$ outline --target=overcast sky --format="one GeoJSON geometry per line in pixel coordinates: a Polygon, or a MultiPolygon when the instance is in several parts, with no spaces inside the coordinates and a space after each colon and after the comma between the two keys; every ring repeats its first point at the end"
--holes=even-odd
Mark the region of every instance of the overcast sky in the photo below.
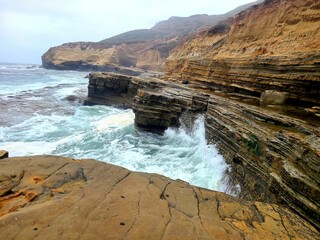
{"type": "Polygon", "coordinates": [[[167,19],[172,16],[182,16],[184,17],[196,14],[221,14],[231,10],[241,5],[255,1],[253,0],[141,0],[41,0],[0,0],[0,62],[25,63],[41,63],[41,55],[51,47],[59,45],[67,42],[80,41],[98,41],[130,30],[146,28],[150,28],[158,22],[167,19]]]}

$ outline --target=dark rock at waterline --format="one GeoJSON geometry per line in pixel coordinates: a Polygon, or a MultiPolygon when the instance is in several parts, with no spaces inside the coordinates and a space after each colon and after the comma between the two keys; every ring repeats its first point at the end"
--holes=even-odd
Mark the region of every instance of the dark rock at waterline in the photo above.
{"type": "Polygon", "coordinates": [[[182,84],[189,84],[189,81],[187,80],[182,80],[182,84]]]}
{"type": "Polygon", "coordinates": [[[225,194],[193,186],[180,180],[172,180],[161,175],[133,172],[120,167],[93,160],[77,160],[55,156],[37,156],[29,157],[6,158],[0,161],[0,180],[1,184],[0,195],[0,239],[111,239],[235,239],[316,239],[320,235],[311,225],[294,213],[285,208],[265,203],[243,201],[225,194]]]}
{"type": "Polygon", "coordinates": [[[0,159],[8,158],[9,157],[9,153],[8,152],[4,150],[0,150],[0,159]]]}

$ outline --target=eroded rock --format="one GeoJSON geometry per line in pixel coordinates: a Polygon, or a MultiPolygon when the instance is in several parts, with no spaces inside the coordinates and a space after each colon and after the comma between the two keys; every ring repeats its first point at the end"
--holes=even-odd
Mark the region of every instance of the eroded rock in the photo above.
{"type": "Polygon", "coordinates": [[[133,239],[261,239],[317,239],[319,233],[308,223],[286,208],[264,203],[242,201],[224,194],[196,187],[179,180],[172,180],[161,175],[131,172],[123,168],[92,160],[76,160],[53,156],[7,158],[0,162],[0,178],[12,173],[24,172],[10,192],[5,196],[0,198],[0,239],[7,239],[116,239],[128,238],[133,239]]]}
{"type": "Polygon", "coordinates": [[[260,104],[265,105],[281,105],[285,104],[285,102],[288,98],[288,93],[286,92],[280,92],[269,90],[267,90],[261,94],[260,100],[260,104]]]}
{"type": "Polygon", "coordinates": [[[9,157],[9,153],[8,152],[4,150],[0,150],[0,159],[8,158],[9,157]]]}

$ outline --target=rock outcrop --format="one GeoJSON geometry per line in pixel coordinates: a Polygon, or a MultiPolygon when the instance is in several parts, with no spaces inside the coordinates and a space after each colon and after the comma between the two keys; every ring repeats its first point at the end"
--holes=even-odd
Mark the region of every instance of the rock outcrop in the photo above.
{"type": "MultiPolygon", "coordinates": [[[[124,54],[121,46],[117,47],[117,46],[106,48],[103,44],[86,42],[76,42],[74,43],[67,43],[57,47],[50,48],[42,57],[42,65],[44,68],[60,70],[69,70],[92,71],[103,71],[116,72],[129,75],[139,75],[143,72],[140,68],[135,68],[136,64],[135,58],[129,54],[124,54]]],[[[128,52],[132,49],[127,49],[128,52]]]]}
{"type": "Polygon", "coordinates": [[[9,153],[7,151],[1,150],[0,151],[0,159],[8,158],[9,157],[9,153]]]}
{"type": "Polygon", "coordinates": [[[320,125],[315,117],[302,110],[287,106],[259,107],[259,99],[232,93],[201,93],[186,85],[171,83],[155,79],[147,79],[103,73],[90,73],[88,103],[93,104],[99,104],[132,107],[135,113],[135,125],[141,129],[160,133],[169,127],[179,126],[182,120],[186,125],[190,125],[195,114],[205,114],[207,139],[211,142],[216,143],[219,150],[223,154],[231,169],[228,175],[230,182],[230,191],[244,199],[286,204],[319,228],[320,208],[319,202],[320,190],[320,167],[320,125]],[[237,192],[232,187],[240,185],[241,191],[237,192]]]}
{"type": "Polygon", "coordinates": [[[175,49],[169,57],[166,63],[166,78],[172,80],[187,79],[197,88],[212,90],[222,90],[241,93],[253,96],[258,96],[266,90],[271,90],[288,93],[288,102],[301,103],[313,106],[320,104],[320,40],[320,31],[319,27],[320,19],[320,8],[319,1],[315,0],[306,1],[302,0],[270,0],[252,7],[236,16],[234,20],[218,25],[196,37],[192,38],[183,45],[175,49]]]}
{"type": "Polygon", "coordinates": [[[82,42],[68,43],[55,47],[49,49],[42,57],[42,65],[46,68],[64,70],[108,71],[131,75],[138,75],[140,70],[163,71],[165,61],[171,50],[184,41],[185,36],[199,29],[206,29],[219,22],[233,16],[244,9],[261,1],[259,1],[243,5],[229,12],[219,15],[211,15],[201,14],[188,17],[171,17],[170,19],[157,23],[153,28],[129,31],[98,42],[82,42]]]}
{"type": "Polygon", "coordinates": [[[9,158],[0,160],[0,239],[7,239],[220,239],[319,239],[319,234],[311,225],[289,210],[280,206],[258,202],[248,202],[220,193],[196,187],[179,180],[172,180],[160,175],[134,172],[112,165],[92,160],[77,160],[53,156],[25,157],[9,158]]]}
{"type": "Polygon", "coordinates": [[[238,196],[242,198],[270,202],[285,203],[319,228],[320,210],[320,128],[319,122],[310,116],[307,122],[308,115],[288,106],[264,108],[228,98],[211,94],[206,115],[206,133],[209,140],[215,143],[231,167],[229,175],[234,181],[230,186],[241,185],[241,190],[238,196]]]}
{"type": "Polygon", "coordinates": [[[208,95],[194,91],[185,87],[170,83],[154,78],[148,78],[132,77],[116,74],[98,72],[89,74],[88,97],[84,104],[89,105],[97,104],[110,105],[125,108],[131,107],[135,113],[135,125],[141,129],[149,131],[161,133],[171,126],[179,126],[179,120],[183,113],[188,113],[185,117],[191,121],[192,115],[205,112],[207,107],[208,95]]]}

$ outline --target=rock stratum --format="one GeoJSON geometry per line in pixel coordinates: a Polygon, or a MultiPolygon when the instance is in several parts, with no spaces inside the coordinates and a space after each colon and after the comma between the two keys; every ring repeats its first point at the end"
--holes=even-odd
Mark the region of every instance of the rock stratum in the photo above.
{"type": "Polygon", "coordinates": [[[44,68],[63,70],[107,71],[110,71],[124,74],[135,75],[139,75],[142,70],[163,71],[164,63],[170,52],[173,48],[182,43],[187,35],[201,29],[206,29],[219,22],[233,16],[248,7],[262,1],[260,0],[255,2],[244,5],[224,14],[218,15],[211,15],[201,14],[188,17],[172,17],[169,19],[158,23],[153,27],[149,29],[143,29],[130,31],[98,42],[80,42],[68,43],[55,47],[49,49],[42,57],[42,64],[44,68]]]}
{"type": "Polygon", "coordinates": [[[77,160],[54,156],[35,156],[29,157],[4,158],[0,160],[0,239],[15,239],[190,239],[301,239],[319,239],[319,234],[311,225],[289,210],[280,206],[258,202],[251,202],[240,200],[224,194],[196,187],[179,180],[172,180],[161,175],[133,172],[120,167],[92,160],[77,160]]]}
{"type": "Polygon", "coordinates": [[[288,101],[320,105],[320,30],[319,26],[320,20],[320,5],[318,0],[296,0],[292,1],[286,0],[269,0],[254,6],[242,12],[230,21],[223,22],[213,27],[208,31],[204,31],[200,36],[192,38],[183,45],[176,48],[166,61],[166,79],[175,80],[186,79],[197,88],[212,90],[221,90],[245,94],[259,97],[264,91],[269,90],[288,93],[288,101]]]}

